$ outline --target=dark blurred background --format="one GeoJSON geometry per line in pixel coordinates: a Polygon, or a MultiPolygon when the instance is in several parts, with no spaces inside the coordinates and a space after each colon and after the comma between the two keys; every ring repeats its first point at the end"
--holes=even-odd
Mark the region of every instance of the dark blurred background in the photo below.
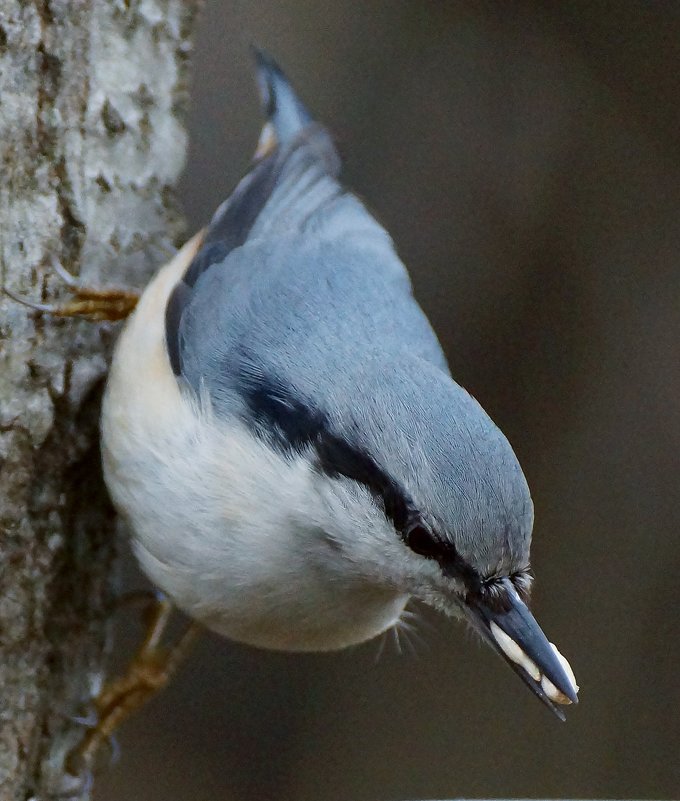
{"type": "Polygon", "coordinates": [[[388,639],[378,660],[378,642],[338,654],[302,656],[260,652],[207,635],[170,689],[123,729],[121,761],[99,777],[99,800],[371,801],[439,797],[679,798],[680,794],[680,580],[680,231],[678,220],[680,193],[680,6],[676,3],[386,2],[309,0],[245,3],[208,0],[195,53],[190,154],[181,193],[191,230],[200,227],[246,169],[261,125],[247,44],[254,40],[278,57],[312,110],[334,131],[346,158],[345,176],[391,232],[450,359],[454,376],[477,397],[513,443],[532,488],[537,513],[532,559],[537,577],[533,607],[544,629],[571,661],[581,688],[581,702],[560,725],[497,657],[476,644],[463,627],[422,612],[417,635],[399,649],[388,639]]]}

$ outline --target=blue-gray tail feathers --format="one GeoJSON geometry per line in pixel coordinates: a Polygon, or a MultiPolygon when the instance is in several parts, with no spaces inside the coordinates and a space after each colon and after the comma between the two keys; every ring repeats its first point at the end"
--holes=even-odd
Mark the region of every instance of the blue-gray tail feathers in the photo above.
{"type": "Polygon", "coordinates": [[[260,49],[253,47],[253,51],[256,63],[257,76],[263,111],[272,126],[278,144],[285,146],[299,135],[313,121],[311,116],[298,97],[284,73],[278,65],[270,56],[260,49]]]}
{"type": "Polygon", "coordinates": [[[231,195],[217,210],[208,227],[203,246],[170,296],[166,309],[166,342],[173,371],[178,375],[182,374],[181,323],[184,310],[191,299],[197,279],[214,265],[224,263],[231,251],[245,244],[259,223],[261,236],[265,225],[275,226],[283,221],[286,231],[303,226],[308,218],[343,192],[336,180],[340,167],[340,161],[331,139],[323,127],[315,123],[278,65],[265,53],[253,48],[257,65],[257,73],[263,107],[267,119],[255,154],[256,162],[231,195]]]}

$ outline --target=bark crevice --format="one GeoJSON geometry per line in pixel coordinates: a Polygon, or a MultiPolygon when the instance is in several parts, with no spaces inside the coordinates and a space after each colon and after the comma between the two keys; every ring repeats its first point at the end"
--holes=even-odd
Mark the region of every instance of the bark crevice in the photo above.
{"type": "MultiPolygon", "coordinates": [[[[51,266],[56,261],[91,285],[142,284],[179,236],[182,227],[173,189],[184,161],[186,139],[183,122],[187,99],[188,59],[198,3],[194,0],[142,0],[132,3],[67,0],[63,2],[0,0],[0,165],[0,282],[16,293],[41,302],[54,302],[68,293],[51,266]]],[[[72,716],[82,714],[103,680],[109,621],[115,598],[115,519],[101,479],[98,446],[99,402],[115,327],[40,317],[1,295],[0,300],[0,688],[0,799],[48,799],[66,791],[67,797],[87,798],[88,784],[63,776],[63,757],[82,734],[72,716]]]]}

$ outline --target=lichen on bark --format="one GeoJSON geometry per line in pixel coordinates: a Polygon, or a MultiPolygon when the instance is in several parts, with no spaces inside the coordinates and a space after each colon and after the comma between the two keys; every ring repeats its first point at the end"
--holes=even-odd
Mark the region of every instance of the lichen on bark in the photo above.
{"type": "MultiPolygon", "coordinates": [[[[142,284],[174,245],[182,229],[173,191],[185,157],[184,111],[187,98],[188,60],[198,0],[0,0],[0,281],[16,294],[47,303],[66,296],[66,288],[52,267],[55,261],[89,285],[142,284]]],[[[3,296],[0,300],[0,799],[46,799],[65,792],[72,797],[86,798],[88,787],[63,775],[63,756],[80,735],[74,718],[102,683],[108,621],[114,604],[115,522],[101,479],[98,450],[98,402],[115,327],[38,316],[3,296]]]]}

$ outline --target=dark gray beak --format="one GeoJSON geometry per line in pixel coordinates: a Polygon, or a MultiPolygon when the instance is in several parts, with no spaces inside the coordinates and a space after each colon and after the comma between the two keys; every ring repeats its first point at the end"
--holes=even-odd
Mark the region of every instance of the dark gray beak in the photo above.
{"type": "Polygon", "coordinates": [[[483,637],[505,660],[539,699],[561,720],[566,720],[563,710],[558,704],[578,703],[577,693],[578,689],[566,671],[556,653],[526,605],[519,597],[509,581],[504,579],[507,584],[503,599],[502,609],[498,610],[477,599],[469,599],[468,604],[468,615],[483,637]]]}

